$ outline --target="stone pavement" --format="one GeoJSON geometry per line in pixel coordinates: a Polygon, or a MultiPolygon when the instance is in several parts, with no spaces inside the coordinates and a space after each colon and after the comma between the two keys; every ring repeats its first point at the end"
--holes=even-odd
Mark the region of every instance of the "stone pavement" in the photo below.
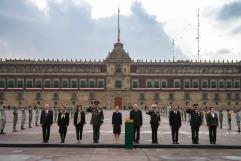
{"type": "MultiPolygon", "coordinates": [[[[216,149],[210,145],[210,149],[196,149],[195,147],[187,149],[183,148],[171,149],[160,148],[148,149],[140,148],[129,150],[121,148],[68,148],[64,147],[58,148],[36,147],[28,148],[18,147],[9,148],[5,147],[0,149],[0,161],[77,161],[128,161],[132,160],[145,161],[229,161],[241,161],[241,149],[216,149]]],[[[8,118],[6,128],[7,135],[0,135],[0,144],[3,143],[22,143],[41,144],[42,140],[41,127],[28,128],[27,123],[26,124],[26,130],[20,130],[20,122],[18,122],[18,132],[12,132],[12,111],[7,111],[8,118]]],[[[241,134],[237,133],[235,123],[233,120],[233,128],[231,131],[227,130],[227,122],[225,117],[223,129],[218,129],[217,145],[241,145],[241,134]]],[[[113,142],[111,119],[112,111],[104,111],[105,121],[101,129],[100,144],[112,144],[113,142]]],[[[158,131],[159,144],[166,145],[171,145],[171,132],[168,123],[168,119],[163,113],[161,124],[158,131]]],[[[151,116],[144,114],[143,110],[144,125],[141,129],[141,144],[148,145],[151,143],[151,133],[149,121],[151,116]]],[[[191,136],[189,123],[183,121],[181,129],[180,128],[179,146],[184,145],[191,145],[191,136]]],[[[92,145],[92,126],[89,124],[91,115],[87,113],[86,120],[87,123],[84,128],[83,141],[81,144],[87,145],[88,144],[92,145]]],[[[76,145],[75,130],[73,123],[73,119],[71,119],[66,140],[66,144],[71,145],[76,145]]],[[[54,124],[51,129],[50,143],[59,145],[60,139],[58,132],[58,128],[56,124],[54,124]]],[[[200,145],[209,145],[207,128],[204,124],[200,130],[200,145]]],[[[129,115],[129,111],[122,111],[124,121],[129,115]]],[[[121,139],[120,143],[124,144],[124,125],[122,129],[121,139]]],[[[22,115],[19,115],[19,121],[22,115]]],[[[33,126],[35,121],[33,120],[33,126]]]]}
{"type": "MultiPolygon", "coordinates": [[[[0,135],[0,143],[42,143],[42,134],[40,126],[36,127],[34,126],[35,120],[33,119],[32,126],[35,128],[28,128],[28,123],[26,123],[26,130],[20,130],[20,125],[21,115],[19,111],[18,132],[12,132],[12,111],[7,111],[8,118],[6,128],[7,135],[0,135]]],[[[234,119],[233,122],[233,126],[231,131],[227,130],[227,122],[225,117],[223,129],[218,129],[217,138],[217,145],[241,145],[241,134],[236,132],[236,127],[234,119]]],[[[100,143],[103,144],[112,144],[113,140],[111,120],[112,116],[112,111],[106,110],[104,112],[105,117],[103,126],[101,126],[100,143]]],[[[170,128],[168,124],[168,118],[164,114],[161,117],[161,124],[158,130],[158,136],[159,144],[163,144],[167,145],[172,143],[171,140],[171,132],[170,128]]],[[[141,137],[140,144],[151,144],[151,131],[149,122],[150,116],[145,114],[143,110],[143,126],[141,129],[141,137]]],[[[191,132],[190,127],[188,122],[183,121],[182,126],[180,130],[179,142],[180,144],[191,145],[191,132]]],[[[89,124],[90,120],[91,114],[86,114],[86,123],[88,123],[84,126],[83,139],[82,144],[92,144],[92,126],[89,124]]],[[[76,144],[75,129],[73,125],[73,120],[71,118],[66,139],[66,144],[76,144]]],[[[209,145],[208,133],[208,129],[204,124],[200,130],[200,144],[205,145],[209,145]]],[[[54,124],[51,129],[51,135],[49,143],[60,143],[60,138],[58,132],[58,128],[56,124],[54,124]]],[[[129,117],[129,111],[121,111],[123,115],[123,121],[129,117]]],[[[120,143],[123,144],[124,142],[124,124],[122,127],[122,133],[120,139],[120,143]]],[[[226,117],[226,114],[223,116],[226,117]]]]}

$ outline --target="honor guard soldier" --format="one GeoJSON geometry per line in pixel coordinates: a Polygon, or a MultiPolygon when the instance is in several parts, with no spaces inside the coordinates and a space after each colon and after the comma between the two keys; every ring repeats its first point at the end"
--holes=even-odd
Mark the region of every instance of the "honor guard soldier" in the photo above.
{"type": "Polygon", "coordinates": [[[6,134],[4,131],[5,126],[6,122],[6,115],[5,110],[3,106],[0,106],[0,130],[1,130],[0,134],[6,134]]]}
{"type": "Polygon", "coordinates": [[[31,127],[33,113],[32,110],[32,106],[29,106],[28,113],[29,111],[29,128],[32,128],[32,125],[31,127]]]}
{"type": "Polygon", "coordinates": [[[159,109],[158,109],[156,104],[154,104],[147,110],[146,114],[150,115],[150,121],[152,132],[152,144],[158,144],[158,139],[157,134],[158,128],[160,124],[160,120],[161,121],[159,109]]]}
{"type": "Polygon", "coordinates": [[[235,113],[235,116],[238,130],[235,132],[239,132],[240,134],[240,122],[241,118],[239,109],[237,109],[235,113]]]}
{"type": "Polygon", "coordinates": [[[223,123],[223,112],[221,108],[219,111],[219,127],[221,130],[223,123]]]}
{"type": "Polygon", "coordinates": [[[21,115],[22,113],[21,118],[21,130],[22,130],[26,129],[24,127],[26,119],[26,114],[25,107],[23,107],[21,111],[21,115]]]}
{"type": "Polygon", "coordinates": [[[18,112],[17,107],[14,107],[13,114],[13,132],[17,132],[16,127],[18,120],[18,112]]]}
{"type": "Polygon", "coordinates": [[[93,127],[93,142],[95,143],[99,143],[100,127],[103,124],[104,120],[104,116],[102,108],[101,108],[98,106],[100,102],[98,101],[94,101],[94,105],[88,108],[87,111],[87,112],[91,112],[92,113],[91,122],[91,123],[93,127]]]}
{"type": "Polygon", "coordinates": [[[232,119],[231,112],[228,108],[227,110],[227,114],[228,124],[229,129],[227,130],[231,130],[231,123],[232,119]]]}
{"type": "Polygon", "coordinates": [[[192,109],[188,109],[186,112],[190,115],[190,121],[192,136],[192,143],[195,144],[199,144],[199,129],[202,124],[202,114],[198,109],[198,104],[193,104],[192,109]]]}
{"type": "Polygon", "coordinates": [[[37,105],[36,107],[35,111],[36,109],[35,114],[36,112],[35,119],[35,126],[38,126],[39,114],[39,107],[37,105]]]}

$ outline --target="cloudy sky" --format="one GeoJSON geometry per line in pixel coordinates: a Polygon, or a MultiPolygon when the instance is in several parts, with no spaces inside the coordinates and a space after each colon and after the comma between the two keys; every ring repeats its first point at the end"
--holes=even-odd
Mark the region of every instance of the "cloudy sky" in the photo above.
{"type": "MultiPolygon", "coordinates": [[[[124,47],[131,57],[135,59],[172,59],[173,53],[172,41],[174,38],[175,44],[175,55],[176,59],[197,59],[197,43],[196,39],[197,31],[197,8],[200,7],[200,44],[201,48],[200,59],[217,59],[232,60],[241,59],[241,0],[135,0],[120,0],[120,12],[121,42],[124,42],[124,47]]],[[[112,49],[117,37],[117,12],[118,0],[0,0],[0,58],[33,58],[86,59],[104,59],[112,49]]]]}

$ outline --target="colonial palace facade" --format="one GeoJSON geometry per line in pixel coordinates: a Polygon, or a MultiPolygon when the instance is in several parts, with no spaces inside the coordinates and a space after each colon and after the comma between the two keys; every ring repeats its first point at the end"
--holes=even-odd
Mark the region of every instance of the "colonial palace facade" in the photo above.
{"type": "Polygon", "coordinates": [[[114,44],[114,48],[104,61],[68,60],[22,60],[10,59],[0,60],[0,104],[19,106],[26,106],[36,104],[43,106],[46,102],[53,106],[70,106],[80,104],[87,107],[92,101],[97,100],[101,101],[101,106],[108,108],[112,108],[116,105],[123,107],[131,106],[135,103],[148,106],[156,102],[161,106],[167,106],[174,103],[184,108],[189,107],[192,103],[197,103],[202,107],[210,106],[227,108],[225,107],[234,108],[239,107],[241,103],[240,97],[241,91],[240,85],[241,77],[241,61],[232,62],[188,61],[163,61],[159,60],[149,61],[133,61],[123,48],[123,44],[119,42],[114,44]]]}

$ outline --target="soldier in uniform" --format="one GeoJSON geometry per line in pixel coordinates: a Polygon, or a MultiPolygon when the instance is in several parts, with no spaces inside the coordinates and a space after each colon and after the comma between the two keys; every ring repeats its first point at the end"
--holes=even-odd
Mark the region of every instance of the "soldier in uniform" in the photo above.
{"type": "Polygon", "coordinates": [[[227,130],[231,130],[231,125],[232,117],[231,119],[232,115],[231,117],[231,112],[228,108],[227,110],[227,116],[229,129],[227,130]]]}
{"type": "Polygon", "coordinates": [[[94,101],[94,105],[88,108],[87,111],[87,112],[91,112],[92,113],[91,122],[91,123],[93,127],[93,142],[95,143],[99,143],[100,127],[103,124],[104,120],[104,116],[102,108],[101,108],[98,106],[100,102],[98,101],[94,101]]]}
{"type": "Polygon", "coordinates": [[[30,105],[28,110],[29,114],[29,128],[32,128],[31,124],[32,122],[32,115],[33,117],[32,107],[30,105]]]}
{"type": "Polygon", "coordinates": [[[39,114],[39,108],[40,107],[36,106],[36,110],[35,113],[36,111],[35,120],[35,126],[38,126],[39,114]]]}
{"type": "Polygon", "coordinates": [[[192,143],[195,144],[199,144],[199,129],[202,124],[202,114],[198,109],[198,104],[193,104],[192,109],[188,109],[186,112],[190,115],[190,121],[192,136],[192,143]]]}
{"type": "Polygon", "coordinates": [[[23,107],[21,111],[21,115],[22,113],[21,118],[21,130],[22,130],[26,129],[24,127],[26,119],[26,114],[25,107],[23,107]]]}
{"type": "Polygon", "coordinates": [[[158,144],[158,139],[157,135],[158,127],[160,124],[161,119],[160,117],[160,113],[158,109],[156,104],[154,104],[147,110],[146,114],[150,115],[151,119],[150,117],[150,121],[152,132],[152,144],[158,144]]]}
{"type": "Polygon", "coordinates": [[[136,104],[134,104],[134,106],[133,110],[130,111],[130,119],[134,120],[133,121],[133,138],[134,143],[139,144],[140,136],[140,129],[143,123],[142,114],[142,112],[139,108],[138,110],[138,105],[136,104]]]}
{"type": "Polygon", "coordinates": [[[223,112],[221,108],[219,111],[219,127],[221,130],[223,123],[223,112]]]}
{"type": "Polygon", "coordinates": [[[13,114],[13,132],[17,132],[16,127],[18,120],[18,112],[17,107],[14,107],[13,114]]]}
{"type": "Polygon", "coordinates": [[[240,134],[240,120],[241,118],[239,109],[237,109],[235,113],[236,113],[235,116],[238,130],[235,132],[239,132],[240,134]]]}
{"type": "Polygon", "coordinates": [[[0,130],[1,130],[0,134],[6,134],[4,131],[5,126],[6,122],[6,115],[5,110],[2,105],[1,107],[0,105],[0,130]]]}

